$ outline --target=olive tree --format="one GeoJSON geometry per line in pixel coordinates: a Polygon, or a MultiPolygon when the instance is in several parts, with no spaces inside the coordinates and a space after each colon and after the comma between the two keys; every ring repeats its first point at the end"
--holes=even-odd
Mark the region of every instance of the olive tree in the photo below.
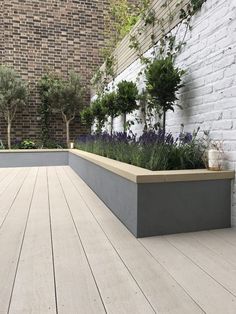
{"type": "Polygon", "coordinates": [[[68,80],[60,79],[62,78],[56,78],[51,86],[48,91],[49,102],[51,107],[53,111],[57,111],[61,113],[64,122],[66,127],[66,140],[68,148],[70,147],[70,123],[74,120],[77,113],[79,113],[83,106],[83,96],[84,88],[82,87],[81,80],[80,76],[74,73],[70,73],[68,80]]]}
{"type": "Polygon", "coordinates": [[[11,132],[12,122],[14,118],[19,107],[26,104],[27,96],[27,88],[24,82],[14,70],[5,66],[1,65],[0,68],[0,110],[2,115],[7,123],[7,137],[8,149],[11,149],[11,132]]]}

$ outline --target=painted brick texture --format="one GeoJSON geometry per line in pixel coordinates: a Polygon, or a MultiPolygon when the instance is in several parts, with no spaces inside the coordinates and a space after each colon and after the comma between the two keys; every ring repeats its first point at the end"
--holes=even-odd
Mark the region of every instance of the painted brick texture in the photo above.
{"type": "MultiPolygon", "coordinates": [[[[12,139],[18,139],[31,138],[36,139],[40,137],[41,124],[38,112],[40,102],[36,82],[46,71],[59,71],[66,75],[68,71],[73,70],[81,74],[84,85],[88,87],[92,74],[95,69],[101,62],[99,53],[104,44],[104,13],[107,9],[108,4],[108,0],[26,0],[22,1],[18,0],[12,0],[10,1],[0,1],[0,63],[14,67],[21,74],[23,78],[29,81],[30,90],[29,105],[29,109],[18,112],[16,118],[13,122],[13,126],[12,139]]],[[[52,137],[61,141],[64,137],[64,126],[60,114],[51,121],[52,137]]],[[[72,138],[87,130],[80,127],[80,122],[77,117],[71,127],[71,131],[72,138]]],[[[6,136],[5,123],[1,118],[0,123],[0,138],[4,140],[6,136]]],[[[89,88],[84,102],[88,102],[90,97],[89,88]]]]}
{"type": "MultiPolygon", "coordinates": [[[[207,0],[202,9],[192,20],[192,30],[187,36],[186,45],[182,52],[177,59],[177,65],[188,71],[185,77],[185,86],[181,92],[180,99],[183,110],[176,109],[175,113],[169,113],[167,116],[167,130],[175,134],[179,132],[182,122],[185,126],[185,131],[192,131],[199,127],[203,130],[210,130],[211,137],[217,140],[223,140],[226,160],[225,168],[235,169],[236,161],[236,2],[225,0],[207,0]]],[[[141,68],[140,62],[138,60],[116,78],[116,83],[124,79],[135,81],[138,74],[141,68]]],[[[236,226],[236,185],[234,184],[232,200],[232,222],[236,226]]],[[[121,118],[116,118],[115,125],[116,130],[122,130],[121,118]]],[[[139,135],[142,130],[142,125],[137,124],[133,127],[133,131],[139,135]]],[[[140,91],[145,84],[145,78],[141,78],[139,85],[140,91]]],[[[147,55],[151,54],[150,50],[147,55]]]]}

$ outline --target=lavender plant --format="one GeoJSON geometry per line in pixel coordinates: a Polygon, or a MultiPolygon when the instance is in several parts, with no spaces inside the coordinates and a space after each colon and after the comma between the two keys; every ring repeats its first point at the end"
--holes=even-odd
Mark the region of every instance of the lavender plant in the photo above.
{"type": "Polygon", "coordinates": [[[193,134],[183,132],[175,139],[171,133],[163,134],[163,130],[145,132],[138,138],[131,132],[127,133],[114,133],[112,136],[107,133],[79,137],[76,144],[76,148],[86,151],[144,168],[151,170],[167,170],[190,169],[204,168],[203,155],[204,157],[204,145],[202,140],[198,137],[196,132],[193,134]]]}

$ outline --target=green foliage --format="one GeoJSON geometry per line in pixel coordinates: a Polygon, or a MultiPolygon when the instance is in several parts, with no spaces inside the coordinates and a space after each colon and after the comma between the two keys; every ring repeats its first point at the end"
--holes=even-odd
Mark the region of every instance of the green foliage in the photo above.
{"type": "Polygon", "coordinates": [[[138,91],[137,87],[135,83],[126,81],[125,80],[118,83],[117,87],[117,91],[116,102],[120,113],[125,114],[131,113],[133,111],[138,108],[137,103],[138,95],[138,91]]]}
{"type": "Polygon", "coordinates": [[[192,11],[193,9],[193,14],[194,14],[201,9],[202,5],[208,0],[191,0],[190,3],[191,1],[192,11]]]}
{"type": "Polygon", "coordinates": [[[108,116],[110,116],[114,118],[118,116],[119,114],[119,110],[117,106],[117,95],[115,91],[104,94],[101,100],[102,104],[106,111],[108,116]]]}
{"type": "Polygon", "coordinates": [[[117,96],[116,92],[112,91],[114,92],[110,92],[103,95],[101,100],[102,106],[105,110],[106,114],[111,117],[111,135],[113,131],[113,122],[114,118],[118,116],[119,114],[119,109],[117,103],[117,96]]]}
{"type": "Polygon", "coordinates": [[[102,131],[102,129],[107,119],[107,112],[102,103],[102,102],[101,98],[98,98],[92,102],[91,107],[92,113],[94,117],[96,120],[96,132],[100,134],[102,131]]]}
{"type": "Polygon", "coordinates": [[[41,119],[41,138],[43,146],[43,147],[47,147],[50,141],[51,141],[50,136],[50,119],[52,115],[52,112],[49,99],[50,93],[51,90],[56,83],[59,79],[58,77],[57,77],[53,74],[45,74],[40,80],[38,84],[39,88],[40,95],[41,101],[40,111],[41,119]]]}
{"type": "Polygon", "coordinates": [[[82,109],[83,105],[83,94],[84,90],[81,83],[81,79],[79,75],[72,72],[69,76],[68,81],[60,78],[56,78],[48,91],[48,98],[50,105],[51,109],[61,113],[64,121],[66,125],[66,138],[67,146],[70,147],[70,143],[69,126],[71,122],[75,117],[82,109]]]}
{"type": "Polygon", "coordinates": [[[113,32],[113,40],[112,40],[115,45],[126,35],[127,35],[140,18],[145,15],[145,13],[150,4],[150,0],[140,0],[139,3],[133,4],[128,0],[110,0],[110,8],[108,13],[106,17],[106,28],[110,36],[113,32]]]}
{"type": "Polygon", "coordinates": [[[88,127],[90,129],[94,121],[94,115],[92,110],[91,107],[87,107],[83,109],[80,114],[82,123],[86,125],[86,127],[88,127]]]}
{"type": "Polygon", "coordinates": [[[2,111],[4,118],[8,117],[8,113],[10,114],[10,118],[13,118],[17,109],[19,105],[25,105],[27,98],[27,89],[26,85],[23,81],[13,69],[4,66],[0,66],[0,110],[2,111]]]}
{"type": "Polygon", "coordinates": [[[151,2],[150,0],[141,0],[134,4],[133,4],[128,0],[111,0],[109,9],[107,14],[105,17],[105,32],[104,37],[107,38],[105,44],[105,48],[102,49],[102,57],[104,61],[104,68],[96,70],[92,80],[92,84],[96,89],[97,94],[101,95],[107,87],[108,83],[115,78],[116,74],[116,67],[117,61],[113,54],[113,52],[117,45],[131,30],[138,21],[142,18],[146,19],[150,19],[150,15],[145,15],[148,9],[151,2]]]}
{"type": "Polygon", "coordinates": [[[180,18],[182,19],[186,19],[188,23],[189,22],[192,16],[198,12],[202,7],[203,5],[207,0],[190,0],[186,7],[187,8],[182,8],[180,11],[180,18]]]}
{"type": "MultiPolygon", "coordinates": [[[[161,57],[169,56],[173,59],[178,55],[182,48],[186,44],[185,40],[188,30],[191,30],[190,22],[192,17],[202,8],[202,5],[208,0],[190,0],[187,4],[183,6],[184,0],[178,1],[174,7],[172,0],[167,0],[160,6],[167,11],[166,16],[161,18],[157,18],[155,10],[150,9],[150,3],[146,6],[144,11],[141,16],[144,26],[139,27],[137,30],[130,35],[130,45],[129,47],[135,51],[142,64],[147,66],[150,64],[150,60],[144,56],[144,52],[140,43],[139,38],[143,38],[142,34],[147,31],[147,27],[153,27],[150,36],[153,49],[154,47],[153,53],[154,57],[161,57]],[[179,16],[180,22],[178,26],[175,35],[171,31],[173,27],[173,22],[175,15],[175,11],[178,6],[182,6],[182,7],[179,11],[179,16]],[[177,36],[178,33],[182,24],[185,25],[185,30],[181,39],[177,42],[176,38],[181,36],[177,36]],[[161,32],[161,36],[157,39],[157,30],[161,32]],[[159,47],[159,49],[155,48],[159,47]]],[[[138,75],[138,77],[143,74],[142,70],[138,75]]]]}
{"type": "Polygon", "coordinates": [[[0,150],[4,150],[5,148],[5,147],[2,140],[0,140],[0,150]]]}
{"type": "Polygon", "coordinates": [[[27,88],[24,82],[14,70],[5,66],[1,65],[0,68],[0,111],[2,115],[6,121],[8,125],[8,148],[11,149],[11,125],[16,113],[17,109],[21,106],[25,105],[27,100],[27,88]]]}
{"type": "Polygon", "coordinates": [[[121,81],[117,86],[117,92],[116,101],[118,112],[123,115],[124,120],[124,124],[123,128],[125,133],[127,127],[126,122],[126,115],[132,112],[138,108],[137,99],[138,101],[138,90],[136,84],[132,82],[125,81],[121,81]]]}
{"type": "Polygon", "coordinates": [[[147,87],[147,91],[149,95],[150,107],[156,109],[159,114],[163,116],[163,130],[165,135],[166,116],[166,112],[170,110],[174,111],[174,107],[176,104],[177,97],[177,93],[182,86],[181,79],[185,72],[182,70],[174,66],[173,58],[169,57],[165,57],[167,58],[156,59],[147,67],[146,72],[147,87]]]}
{"type": "Polygon", "coordinates": [[[182,141],[164,142],[160,141],[157,143],[149,142],[151,143],[144,143],[123,134],[115,134],[111,137],[105,134],[101,134],[103,135],[91,137],[87,140],[79,140],[76,144],[76,148],[116,160],[154,171],[169,170],[198,169],[205,168],[204,161],[205,146],[203,140],[194,136],[188,142],[182,141]]]}
{"type": "Polygon", "coordinates": [[[81,79],[79,75],[75,73],[71,72],[67,81],[60,78],[55,79],[48,92],[49,97],[50,105],[52,109],[57,110],[62,113],[64,121],[70,121],[74,119],[76,114],[81,110],[83,102],[82,103],[83,89],[81,82],[81,79]]]}
{"type": "Polygon", "coordinates": [[[38,147],[37,145],[34,141],[27,139],[25,140],[24,140],[20,143],[19,148],[20,149],[37,149],[38,147]]]}

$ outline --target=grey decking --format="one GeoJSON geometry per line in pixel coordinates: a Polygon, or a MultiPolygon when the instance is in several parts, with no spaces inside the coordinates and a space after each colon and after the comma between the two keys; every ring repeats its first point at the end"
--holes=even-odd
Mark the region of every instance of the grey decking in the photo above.
{"type": "Polygon", "coordinates": [[[142,314],[151,313],[221,313],[236,313],[236,231],[232,229],[141,239],[137,240],[131,234],[72,170],[66,167],[0,169],[0,313],[34,313],[63,313],[67,314],[114,313],[142,314]]]}

